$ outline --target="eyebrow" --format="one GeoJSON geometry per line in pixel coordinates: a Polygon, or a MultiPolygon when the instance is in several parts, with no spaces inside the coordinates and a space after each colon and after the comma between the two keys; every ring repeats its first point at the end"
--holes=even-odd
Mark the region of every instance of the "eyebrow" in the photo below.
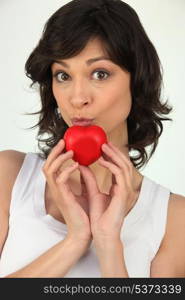
{"type": "MultiPolygon", "coordinates": [[[[99,57],[93,58],[87,60],[86,63],[88,66],[97,61],[103,60],[107,60],[111,61],[111,59],[107,57],[103,56],[99,57]]],[[[67,68],[70,68],[70,66],[66,63],[62,61],[54,61],[54,62],[59,64],[67,68]]]]}

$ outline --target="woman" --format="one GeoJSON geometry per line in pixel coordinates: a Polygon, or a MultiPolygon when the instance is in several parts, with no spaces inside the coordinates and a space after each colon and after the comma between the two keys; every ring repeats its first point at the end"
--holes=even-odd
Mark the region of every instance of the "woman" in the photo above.
{"type": "Polygon", "coordinates": [[[146,164],[154,152],[163,129],[162,121],[172,120],[163,116],[173,109],[160,100],[162,78],[159,59],[156,50],[146,34],[135,11],[127,4],[119,0],[73,0],[56,11],[47,22],[40,40],[28,59],[25,67],[27,76],[32,79],[32,85],[38,83],[41,99],[41,105],[38,136],[48,133],[50,137],[38,140],[41,153],[23,153],[15,151],[1,151],[0,156],[1,169],[0,180],[1,224],[0,246],[1,250],[0,271],[1,277],[185,277],[185,217],[185,197],[171,192],[140,173],[139,169],[146,164]],[[64,133],[68,127],[78,124],[76,118],[91,119],[90,124],[101,126],[107,134],[108,144],[102,146],[102,157],[88,167],[73,162],[73,151],[65,151],[64,133]],[[138,156],[131,156],[131,149],[139,152],[138,156]],[[150,145],[151,149],[149,158],[145,148],[150,145]],[[48,148],[42,148],[39,142],[45,142],[48,148]]]}

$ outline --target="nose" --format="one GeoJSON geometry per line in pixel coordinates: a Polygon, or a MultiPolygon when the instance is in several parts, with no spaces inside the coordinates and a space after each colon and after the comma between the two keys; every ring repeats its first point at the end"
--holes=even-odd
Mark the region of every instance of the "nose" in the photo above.
{"type": "Polygon", "coordinates": [[[74,107],[79,108],[80,108],[86,105],[86,106],[90,104],[91,101],[90,92],[88,89],[87,84],[77,81],[73,86],[70,99],[70,102],[74,107]]]}

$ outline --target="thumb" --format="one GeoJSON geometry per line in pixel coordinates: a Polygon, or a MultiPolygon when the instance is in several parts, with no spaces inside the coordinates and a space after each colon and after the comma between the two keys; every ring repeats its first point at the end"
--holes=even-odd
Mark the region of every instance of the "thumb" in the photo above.
{"type": "Polygon", "coordinates": [[[90,168],[85,166],[79,165],[79,169],[81,174],[80,173],[82,186],[83,192],[86,188],[86,191],[88,194],[90,198],[94,197],[96,194],[100,192],[97,183],[95,175],[93,173],[90,168]],[[83,184],[85,184],[85,187],[83,187],[83,184]]]}

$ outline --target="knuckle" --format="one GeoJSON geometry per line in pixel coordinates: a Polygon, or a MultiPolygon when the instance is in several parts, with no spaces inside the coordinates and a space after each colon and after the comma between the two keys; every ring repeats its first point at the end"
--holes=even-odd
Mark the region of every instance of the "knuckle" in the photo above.
{"type": "Polygon", "coordinates": [[[57,178],[56,181],[56,185],[61,187],[61,185],[65,183],[64,180],[65,179],[61,176],[57,178]]]}
{"type": "Polygon", "coordinates": [[[61,178],[58,177],[56,180],[56,185],[60,185],[61,183],[61,178]]]}
{"type": "Polygon", "coordinates": [[[50,176],[53,174],[53,170],[51,169],[50,168],[47,172],[47,175],[50,176]]]}
{"type": "Polygon", "coordinates": [[[122,170],[118,168],[118,169],[115,170],[115,174],[119,176],[122,175],[123,175],[123,171],[122,170]]]}
{"type": "Polygon", "coordinates": [[[43,172],[45,175],[46,176],[48,177],[52,175],[53,173],[52,169],[44,168],[46,169],[42,168],[43,172]]]}

